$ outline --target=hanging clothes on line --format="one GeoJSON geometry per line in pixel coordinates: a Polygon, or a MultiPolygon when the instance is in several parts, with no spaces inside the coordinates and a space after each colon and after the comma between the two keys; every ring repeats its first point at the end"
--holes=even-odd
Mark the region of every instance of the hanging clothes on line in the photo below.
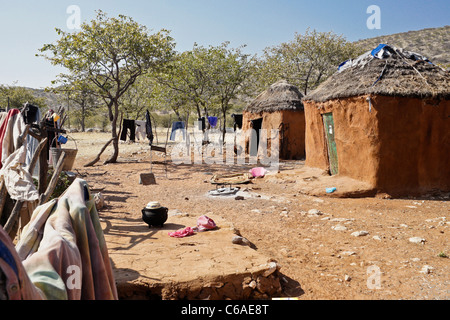
{"type": "Polygon", "coordinates": [[[135,136],[136,140],[144,140],[147,138],[146,133],[146,121],[139,120],[135,120],[135,127],[136,125],[135,132],[135,136]]]}
{"type": "Polygon", "coordinates": [[[39,107],[32,105],[27,103],[21,111],[24,119],[25,124],[34,124],[39,123],[39,122],[41,118],[41,113],[39,107]]]}
{"type": "Polygon", "coordinates": [[[183,135],[183,139],[184,141],[186,137],[185,136],[186,132],[185,131],[185,124],[183,121],[179,121],[177,122],[173,122],[172,126],[172,130],[170,138],[171,141],[175,141],[176,136],[176,132],[177,130],[181,130],[183,135]]]}
{"type": "Polygon", "coordinates": [[[217,126],[218,118],[218,117],[209,116],[208,119],[208,121],[211,127],[215,128],[217,126]]]}
{"type": "Polygon", "coordinates": [[[4,118],[0,126],[0,169],[3,165],[3,163],[17,148],[18,150],[19,143],[18,139],[24,131],[26,126],[22,116],[19,109],[10,109],[4,118]]]}
{"type": "Polygon", "coordinates": [[[122,132],[119,140],[126,141],[127,137],[128,131],[130,132],[130,141],[135,142],[135,122],[134,120],[124,119],[123,121],[122,128],[122,132]]]}
{"type": "Polygon", "coordinates": [[[147,109],[146,114],[146,126],[145,124],[147,138],[149,139],[149,144],[151,145],[153,144],[154,136],[153,134],[151,120],[149,111],[147,109]]]}
{"type": "MultiPolygon", "coordinates": [[[[24,119],[25,124],[30,125],[36,124],[38,125],[41,119],[41,112],[39,107],[32,105],[27,103],[21,111],[24,119]]],[[[38,140],[30,135],[27,135],[27,149],[25,165],[28,166],[31,162],[33,156],[39,144],[38,140]]],[[[39,172],[39,160],[33,172],[33,176],[38,176],[39,172]]]]}
{"type": "Polygon", "coordinates": [[[199,131],[203,131],[206,130],[206,122],[205,117],[200,117],[202,118],[198,118],[198,129],[199,131]]]}
{"type": "MultiPolygon", "coordinates": [[[[56,148],[57,146],[57,142],[55,138],[57,136],[55,131],[49,130],[47,130],[47,137],[48,139],[46,147],[47,160],[50,160],[50,165],[52,162],[52,157],[50,157],[50,148],[56,148]]],[[[44,123],[45,127],[50,128],[54,128],[56,129],[55,121],[59,120],[57,119],[55,120],[54,112],[53,109],[49,109],[45,115],[44,116],[44,123]]]]}

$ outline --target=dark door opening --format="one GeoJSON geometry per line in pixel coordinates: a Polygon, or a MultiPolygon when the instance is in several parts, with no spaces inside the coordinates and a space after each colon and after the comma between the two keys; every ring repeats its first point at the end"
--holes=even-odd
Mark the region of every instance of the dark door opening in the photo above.
{"type": "Polygon", "coordinates": [[[251,120],[251,126],[254,131],[252,131],[252,133],[250,141],[250,153],[249,151],[250,156],[257,156],[258,152],[260,135],[260,131],[262,127],[263,118],[259,118],[257,119],[251,120]]]}

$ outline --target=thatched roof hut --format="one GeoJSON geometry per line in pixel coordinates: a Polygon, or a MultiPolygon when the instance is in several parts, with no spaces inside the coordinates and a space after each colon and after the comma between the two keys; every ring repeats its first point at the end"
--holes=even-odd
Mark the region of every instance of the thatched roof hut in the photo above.
{"type": "Polygon", "coordinates": [[[391,46],[385,46],[383,58],[378,58],[373,55],[374,50],[366,53],[355,60],[347,61],[341,65],[339,71],[326,80],[318,89],[310,93],[304,100],[321,102],[333,99],[371,94],[396,97],[446,99],[450,99],[450,79],[449,72],[433,64],[424,56],[391,46]]]}
{"type": "MultiPolygon", "coordinates": [[[[304,147],[304,134],[305,130],[304,111],[302,100],[303,96],[299,89],[284,80],[280,80],[256,97],[245,109],[243,115],[243,130],[255,129],[258,134],[260,129],[266,129],[269,137],[272,129],[278,130],[279,134],[279,155],[280,159],[299,159],[304,158],[305,154],[304,147]]],[[[247,138],[245,148],[250,154],[249,147],[249,141],[247,138]]]]}
{"type": "Polygon", "coordinates": [[[290,84],[285,80],[280,80],[261,93],[246,107],[245,111],[253,113],[269,112],[284,111],[284,110],[299,111],[303,110],[303,105],[302,101],[303,95],[296,86],[290,84]]]}
{"type": "Polygon", "coordinates": [[[450,169],[448,165],[450,150],[450,74],[421,55],[387,45],[380,46],[354,60],[347,61],[340,66],[338,71],[303,99],[306,121],[306,166],[328,169],[333,174],[344,175],[370,183],[374,190],[397,194],[423,193],[433,189],[450,190],[450,169]]]}

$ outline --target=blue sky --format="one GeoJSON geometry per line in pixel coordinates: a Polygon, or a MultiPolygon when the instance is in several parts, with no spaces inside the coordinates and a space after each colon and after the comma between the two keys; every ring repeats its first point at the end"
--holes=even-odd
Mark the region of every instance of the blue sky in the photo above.
{"type": "Polygon", "coordinates": [[[450,0],[343,0],[339,1],[325,0],[284,0],[280,1],[260,0],[136,0],[123,1],[113,0],[51,0],[0,0],[0,84],[14,84],[37,88],[49,86],[61,69],[51,66],[47,60],[35,56],[42,44],[55,42],[57,38],[55,27],[68,31],[67,22],[70,16],[66,11],[71,4],[80,7],[81,21],[89,21],[95,17],[95,11],[100,9],[112,16],[123,14],[128,16],[152,30],[169,29],[176,42],[178,51],[190,50],[195,42],[203,46],[216,45],[229,40],[232,46],[247,45],[246,52],[253,54],[260,54],[264,48],[293,39],[295,33],[304,33],[307,28],[323,31],[331,31],[344,36],[351,41],[382,35],[450,25],[450,0]],[[366,22],[370,15],[366,12],[369,5],[378,5],[381,10],[381,29],[368,30],[366,22]]]}

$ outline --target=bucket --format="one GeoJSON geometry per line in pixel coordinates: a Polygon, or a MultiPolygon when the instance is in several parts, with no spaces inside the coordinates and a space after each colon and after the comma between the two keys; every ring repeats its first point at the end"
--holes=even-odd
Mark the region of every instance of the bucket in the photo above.
{"type": "Polygon", "coordinates": [[[76,143],[76,142],[72,137],[69,138],[73,140],[75,144],[75,149],[65,148],[57,148],[51,147],[50,150],[51,156],[52,158],[53,168],[55,168],[63,151],[65,152],[66,156],[63,164],[62,171],[68,171],[72,170],[73,166],[77,153],[78,149],[76,143]]]}

